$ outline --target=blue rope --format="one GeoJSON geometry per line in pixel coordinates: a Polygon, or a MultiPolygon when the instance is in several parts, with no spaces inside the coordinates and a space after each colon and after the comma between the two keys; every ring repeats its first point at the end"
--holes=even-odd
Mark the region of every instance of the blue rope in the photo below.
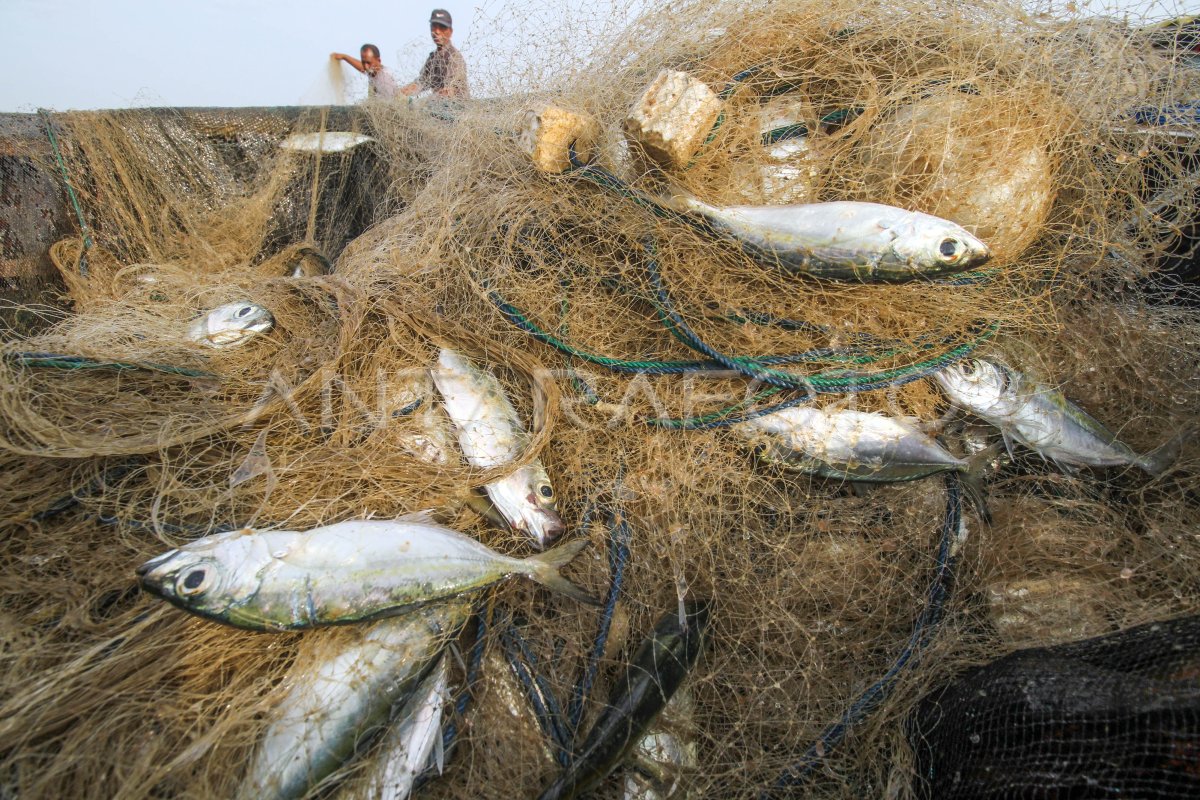
{"type": "MultiPolygon", "coordinates": [[[[479,679],[489,624],[482,601],[475,611],[476,627],[475,640],[469,654],[465,687],[455,703],[455,714],[457,718],[464,717],[473,699],[474,688],[479,679]]],[[[443,753],[449,753],[456,743],[458,732],[457,720],[451,720],[443,730],[443,753]]]]}
{"type": "Polygon", "coordinates": [[[628,561],[631,530],[625,515],[620,509],[610,513],[609,544],[610,586],[604,602],[603,612],[597,627],[597,632],[584,670],[573,691],[571,701],[568,707],[568,731],[571,743],[576,740],[581,720],[584,702],[589,696],[599,669],[599,662],[606,645],[617,603],[622,589],[625,567],[628,561]]]}
{"type": "Polygon", "coordinates": [[[501,633],[501,640],[510,665],[523,688],[543,734],[556,746],[555,758],[564,768],[570,763],[569,740],[564,725],[562,711],[549,687],[537,670],[536,658],[511,620],[504,622],[501,633]]]}
{"type": "Polygon", "coordinates": [[[913,633],[904,649],[884,675],[851,704],[838,721],[827,727],[799,761],[781,773],[772,785],[759,794],[760,800],[770,800],[778,796],[777,790],[802,784],[856,724],[877,708],[889,695],[898,677],[910,663],[915,661],[936,632],[952,590],[957,563],[957,551],[962,523],[962,501],[958,473],[948,471],[945,476],[947,493],[945,518],[943,522],[935,575],[927,591],[926,606],[915,622],[913,633]]]}

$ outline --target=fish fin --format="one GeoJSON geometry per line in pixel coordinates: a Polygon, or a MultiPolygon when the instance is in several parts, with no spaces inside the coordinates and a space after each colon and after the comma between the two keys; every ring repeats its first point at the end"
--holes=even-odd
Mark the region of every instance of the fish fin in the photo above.
{"type": "Polygon", "coordinates": [[[434,740],[433,760],[439,775],[443,774],[444,770],[445,756],[444,740],[442,735],[435,735],[434,740]]]}
{"type": "Polygon", "coordinates": [[[1013,439],[1007,432],[1002,431],[1003,444],[1010,459],[1015,461],[1013,439]]]}
{"type": "Polygon", "coordinates": [[[1047,461],[1051,463],[1063,474],[1070,477],[1077,477],[1080,472],[1079,468],[1075,465],[1069,462],[1063,461],[1053,456],[1044,456],[1042,457],[1047,461]]]}
{"type": "Polygon", "coordinates": [[[540,554],[531,556],[524,561],[528,569],[527,573],[530,578],[553,590],[569,596],[585,604],[597,606],[602,605],[599,601],[560,574],[559,570],[576,557],[589,543],[588,539],[580,538],[565,543],[540,554]]]}
{"type": "Polygon", "coordinates": [[[848,476],[846,483],[852,496],[862,498],[869,497],[876,487],[869,482],[856,480],[848,476]]]}
{"type": "Polygon", "coordinates": [[[507,522],[490,501],[486,493],[472,489],[464,501],[466,506],[489,522],[498,527],[503,528],[509,527],[507,522]]]}
{"type": "Polygon", "coordinates": [[[1008,440],[996,442],[974,454],[967,459],[967,465],[961,476],[963,488],[974,505],[982,521],[988,525],[992,525],[992,516],[987,503],[987,496],[983,481],[984,476],[991,463],[1000,456],[1003,448],[1007,449],[1009,445],[1008,440]]]}
{"type": "Polygon", "coordinates": [[[1189,426],[1175,435],[1151,452],[1138,458],[1135,464],[1149,474],[1156,477],[1162,474],[1175,463],[1179,456],[1184,443],[1196,434],[1196,427],[1189,426]]]}
{"type": "Polygon", "coordinates": [[[455,662],[463,672],[469,671],[465,660],[459,647],[457,642],[451,640],[446,647],[448,651],[455,662]]]}
{"type": "Polygon", "coordinates": [[[425,509],[420,511],[407,514],[398,517],[393,521],[397,522],[421,524],[438,524],[437,517],[438,509],[425,509]]]}

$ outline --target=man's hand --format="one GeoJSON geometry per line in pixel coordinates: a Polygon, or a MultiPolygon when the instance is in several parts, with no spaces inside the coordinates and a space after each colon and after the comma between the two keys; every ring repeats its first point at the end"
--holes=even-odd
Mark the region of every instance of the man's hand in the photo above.
{"type": "Polygon", "coordinates": [[[334,52],[330,55],[331,60],[340,60],[345,62],[361,73],[365,73],[365,70],[361,62],[357,59],[344,53],[334,52]]]}

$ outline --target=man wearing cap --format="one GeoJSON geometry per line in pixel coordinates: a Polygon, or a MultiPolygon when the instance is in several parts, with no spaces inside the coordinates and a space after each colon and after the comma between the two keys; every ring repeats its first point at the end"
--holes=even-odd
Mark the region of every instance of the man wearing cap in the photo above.
{"type": "Polygon", "coordinates": [[[424,90],[430,90],[440,96],[452,98],[465,99],[469,97],[466,66],[462,54],[451,44],[452,28],[452,17],[445,9],[435,9],[432,13],[430,19],[431,36],[437,48],[427,58],[416,81],[401,88],[400,92],[405,95],[413,95],[424,90]]]}
{"type": "Polygon", "coordinates": [[[397,90],[395,81],[390,71],[382,65],[379,49],[375,44],[363,44],[360,49],[360,59],[355,59],[348,55],[336,52],[331,54],[331,59],[344,61],[350,65],[359,72],[368,75],[368,96],[390,101],[395,97],[397,90]]]}

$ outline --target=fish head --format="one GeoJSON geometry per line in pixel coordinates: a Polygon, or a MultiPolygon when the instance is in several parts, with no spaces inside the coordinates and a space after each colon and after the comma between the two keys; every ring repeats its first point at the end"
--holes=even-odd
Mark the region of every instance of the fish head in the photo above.
{"type": "Polygon", "coordinates": [[[900,262],[912,265],[920,265],[919,272],[928,275],[955,273],[971,270],[987,262],[992,256],[991,250],[985,243],[957,224],[927,214],[918,214],[913,217],[910,223],[895,230],[896,237],[892,244],[892,248],[900,262]]]}
{"type": "Polygon", "coordinates": [[[257,572],[270,556],[247,528],[201,539],[153,558],[139,566],[136,570],[139,582],[143,589],[189,612],[221,621],[229,621],[232,607],[257,593],[258,585],[257,572]]]}
{"type": "Polygon", "coordinates": [[[973,411],[988,411],[1008,402],[1016,388],[1016,375],[1004,365],[978,358],[968,358],[955,363],[934,374],[934,378],[955,402],[973,411]]]}
{"type": "Polygon", "coordinates": [[[487,485],[487,491],[495,506],[513,528],[531,535],[540,547],[544,548],[553,543],[567,529],[557,510],[557,498],[546,471],[539,462],[533,462],[503,480],[487,485]]]}
{"type": "Polygon", "coordinates": [[[210,347],[219,348],[229,348],[241,346],[258,334],[268,331],[274,326],[275,321],[270,311],[259,305],[246,301],[240,301],[219,306],[193,321],[189,329],[189,336],[192,340],[210,347]]]}

